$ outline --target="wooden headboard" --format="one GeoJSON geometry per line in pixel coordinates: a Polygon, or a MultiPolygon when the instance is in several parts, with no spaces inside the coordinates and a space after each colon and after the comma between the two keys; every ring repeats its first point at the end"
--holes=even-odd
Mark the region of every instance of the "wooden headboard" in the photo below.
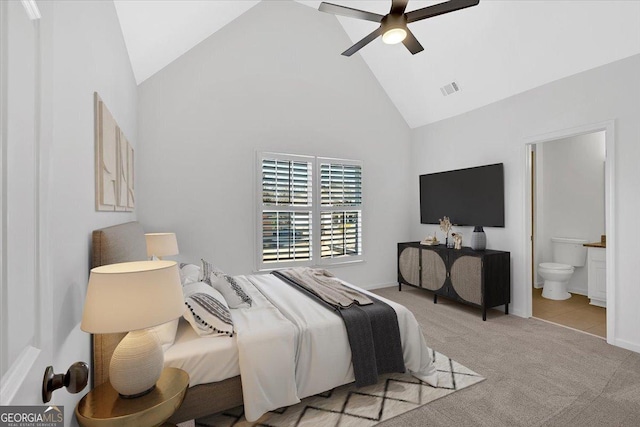
{"type": "MultiPolygon", "coordinates": [[[[92,235],[91,256],[91,268],[115,263],[147,260],[146,243],[143,227],[137,222],[130,222],[93,231],[92,235]]],[[[92,359],[93,367],[92,372],[93,388],[109,380],[109,366],[113,352],[126,333],[117,334],[92,334],[92,359]]]]}

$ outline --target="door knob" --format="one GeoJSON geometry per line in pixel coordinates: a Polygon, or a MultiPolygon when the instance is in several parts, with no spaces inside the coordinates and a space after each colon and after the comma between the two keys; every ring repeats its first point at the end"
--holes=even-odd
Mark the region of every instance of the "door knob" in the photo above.
{"type": "Polygon", "coordinates": [[[46,368],[43,380],[42,391],[42,398],[44,403],[50,402],[53,391],[54,391],[64,386],[70,393],[77,393],[83,390],[87,386],[89,372],[88,365],[84,362],[77,362],[72,364],[65,374],[54,374],[53,367],[49,366],[46,368]]]}

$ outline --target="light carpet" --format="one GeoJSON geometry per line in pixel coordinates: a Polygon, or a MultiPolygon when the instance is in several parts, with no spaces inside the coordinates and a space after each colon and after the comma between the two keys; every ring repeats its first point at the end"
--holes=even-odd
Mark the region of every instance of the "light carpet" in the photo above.
{"type": "Polygon", "coordinates": [[[339,387],[327,392],[304,399],[298,404],[267,413],[258,422],[250,423],[244,417],[242,407],[197,420],[195,426],[220,427],[246,427],[250,426],[281,427],[316,426],[365,427],[372,426],[401,414],[407,412],[484,380],[480,375],[442,354],[431,350],[438,374],[438,387],[431,386],[408,374],[388,374],[381,377],[377,384],[357,389],[353,383],[339,387]]]}

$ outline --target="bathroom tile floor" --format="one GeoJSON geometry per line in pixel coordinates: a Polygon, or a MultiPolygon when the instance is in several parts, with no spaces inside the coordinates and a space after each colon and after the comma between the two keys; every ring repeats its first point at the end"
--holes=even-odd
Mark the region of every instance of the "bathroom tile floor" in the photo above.
{"type": "Polygon", "coordinates": [[[605,338],[606,336],[606,309],[588,304],[588,297],[582,295],[574,294],[567,300],[559,301],[547,299],[542,297],[542,289],[533,288],[533,317],[566,326],[605,338]]]}

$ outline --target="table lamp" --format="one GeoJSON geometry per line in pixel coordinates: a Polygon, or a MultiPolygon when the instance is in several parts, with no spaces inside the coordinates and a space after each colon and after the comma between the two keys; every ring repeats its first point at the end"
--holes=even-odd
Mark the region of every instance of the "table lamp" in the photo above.
{"type": "Polygon", "coordinates": [[[161,260],[165,256],[170,256],[179,254],[177,241],[175,233],[147,233],[145,234],[147,249],[147,254],[150,258],[154,256],[161,260]]]}
{"type": "Polygon", "coordinates": [[[183,313],[185,308],[177,263],[173,261],[140,261],[106,265],[91,270],[81,325],[83,331],[98,334],[129,332],[116,348],[112,356],[109,369],[110,382],[115,390],[124,398],[132,398],[144,395],[153,389],[162,372],[164,360],[163,352],[156,334],[145,329],[179,318],[183,313]]]}

